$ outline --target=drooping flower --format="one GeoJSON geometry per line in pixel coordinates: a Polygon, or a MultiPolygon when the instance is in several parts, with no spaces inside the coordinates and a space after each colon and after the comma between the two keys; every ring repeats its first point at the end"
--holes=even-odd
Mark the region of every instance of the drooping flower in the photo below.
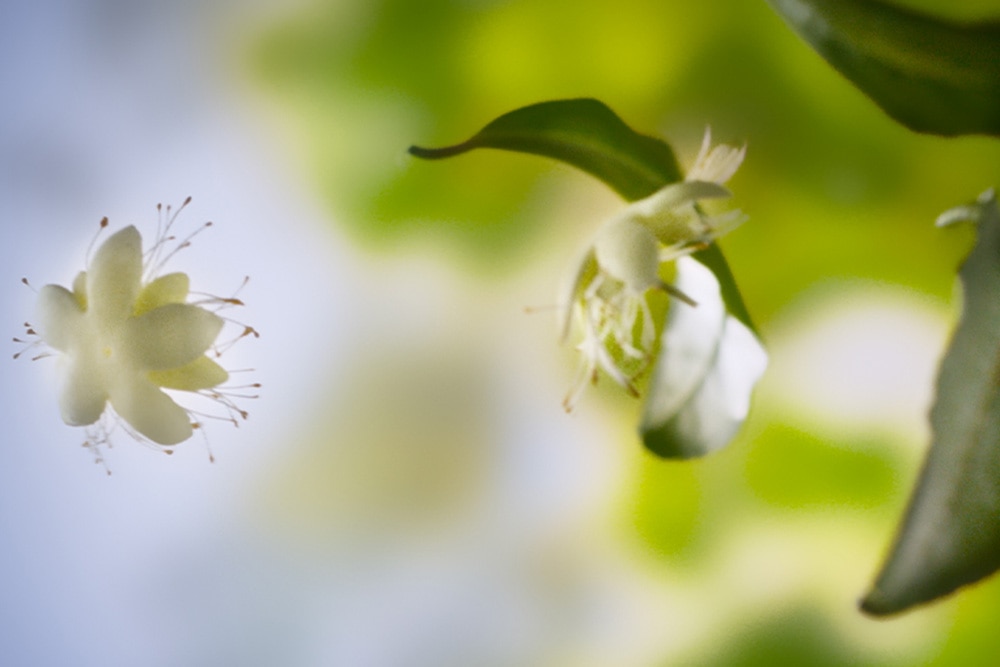
{"type": "Polygon", "coordinates": [[[639,396],[634,383],[651,361],[657,330],[647,298],[650,290],[661,290],[690,307],[697,306],[693,300],[662,279],[661,266],[705,247],[746,220],[741,211],[735,210],[716,215],[707,215],[698,204],[703,200],[726,198],[732,195],[723,185],[733,175],[745,156],[745,147],[711,146],[711,130],[706,130],[700,152],[684,181],[668,185],[644,199],[633,202],[604,224],[575,267],[561,295],[560,330],[563,342],[568,338],[574,314],[582,329],[582,340],[576,345],[583,357],[579,378],[563,403],[571,411],[588,382],[596,382],[601,370],[632,395],[639,396]]]}
{"type": "MultiPolygon", "coordinates": [[[[133,225],[124,228],[109,236],[93,255],[86,270],[77,274],[71,289],[50,283],[39,289],[33,333],[58,356],[60,375],[59,408],[65,424],[89,428],[87,444],[101,461],[97,447],[106,441],[108,430],[102,419],[109,405],[135,436],[166,447],[187,440],[199,424],[196,413],[179,405],[164,389],[197,393],[221,403],[230,421],[246,416],[219,387],[228,380],[230,374],[208,355],[227,321],[216,312],[225,306],[241,304],[236,298],[205,297],[189,303],[189,276],[179,272],[157,275],[173,253],[189,244],[192,234],[167,252],[166,245],[177,240],[169,234],[176,215],[167,208],[167,220],[152,247],[144,255],[140,233],[133,225]]],[[[246,326],[242,335],[257,335],[253,329],[246,326]]]]}

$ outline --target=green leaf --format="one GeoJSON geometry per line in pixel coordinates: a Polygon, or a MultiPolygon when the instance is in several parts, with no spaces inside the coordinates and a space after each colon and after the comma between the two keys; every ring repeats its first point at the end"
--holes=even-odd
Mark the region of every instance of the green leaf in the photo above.
{"type": "Polygon", "coordinates": [[[880,0],[768,0],[778,14],[823,57],[896,120],[915,131],[949,136],[963,134],[989,134],[1000,137],[1000,22],[955,23],[895,6],[880,0]]]}
{"type": "Polygon", "coordinates": [[[978,220],[978,239],[959,272],[963,287],[963,314],[939,369],[936,401],[930,413],[933,441],[891,554],[868,595],[862,601],[862,610],[875,615],[892,614],[935,599],[986,576],[1000,568],[1000,213],[993,191],[986,192],[973,207],[961,207],[945,213],[938,219],[939,226],[970,218],[978,220]]]}
{"type": "MultiPolygon", "coordinates": [[[[588,97],[537,103],[506,113],[488,124],[471,138],[459,144],[442,148],[410,147],[409,153],[419,158],[435,160],[457,156],[478,148],[490,148],[537,155],[552,158],[586,172],[599,179],[629,201],[645,198],[671,183],[681,181],[683,177],[672,148],[665,141],[635,132],[613,111],[600,101],[588,97]]],[[[716,244],[692,255],[716,274],[727,309],[753,331],[754,326],[725,258],[716,244]]]]}
{"type": "Polygon", "coordinates": [[[637,133],[629,127],[607,106],[595,99],[571,99],[544,102],[524,107],[500,116],[467,141],[453,146],[431,149],[413,146],[408,150],[412,155],[427,159],[439,159],[459,155],[478,148],[492,148],[550,157],[587,172],[606,183],[626,199],[631,201],[646,197],[667,184],[683,180],[672,149],[663,141],[637,133]]]}
{"type": "MultiPolygon", "coordinates": [[[[661,352],[654,365],[640,431],[646,446],[659,456],[685,458],[706,454],[728,443],[746,417],[751,392],[766,363],[766,355],[756,337],[752,322],[729,268],[719,248],[713,244],[678,263],[678,280],[682,290],[696,299],[698,307],[680,305],[673,307],[661,334],[661,352]]],[[[683,178],[672,149],[663,141],[635,132],[604,104],[594,99],[574,99],[539,103],[507,113],[485,126],[479,133],[461,144],[437,149],[410,147],[411,155],[431,159],[456,156],[480,147],[528,153],[557,159],[597,177],[629,201],[640,200],[683,178]]]]}

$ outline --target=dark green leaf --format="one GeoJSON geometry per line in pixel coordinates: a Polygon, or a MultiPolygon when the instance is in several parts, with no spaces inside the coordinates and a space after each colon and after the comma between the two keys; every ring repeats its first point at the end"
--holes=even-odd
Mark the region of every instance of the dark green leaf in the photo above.
{"type": "MultiPolygon", "coordinates": [[[[488,124],[473,137],[459,144],[442,148],[409,147],[410,154],[425,159],[439,159],[457,156],[478,148],[490,148],[537,155],[555,159],[593,175],[629,201],[643,199],[669,184],[683,179],[672,148],[665,141],[635,132],[613,111],[597,99],[582,98],[538,103],[506,113],[488,124]]],[[[717,245],[713,245],[693,255],[716,274],[728,310],[750,328],[754,327],[727,263],[717,245]]]]}
{"type": "Polygon", "coordinates": [[[874,615],[892,614],[948,594],[963,585],[977,581],[1000,568],[1000,215],[992,190],[973,207],[962,207],[942,216],[939,225],[970,217],[978,218],[978,239],[959,273],[963,287],[963,315],[941,365],[937,385],[937,398],[930,415],[934,439],[892,552],[861,608],[874,615]]]}
{"type": "Polygon", "coordinates": [[[595,176],[630,201],[646,197],[665,185],[682,179],[673,151],[664,141],[637,133],[630,128],[607,106],[595,99],[573,99],[544,102],[521,108],[498,117],[467,141],[450,147],[431,149],[414,146],[408,150],[415,156],[427,159],[453,157],[477,148],[492,148],[550,157],[571,165],[595,176]]]}
{"type": "Polygon", "coordinates": [[[767,0],[786,22],[831,64],[896,120],[915,131],[944,135],[989,134],[1000,136],[1000,22],[988,22],[961,24],[943,20],[892,5],[880,0],[767,0]]]}

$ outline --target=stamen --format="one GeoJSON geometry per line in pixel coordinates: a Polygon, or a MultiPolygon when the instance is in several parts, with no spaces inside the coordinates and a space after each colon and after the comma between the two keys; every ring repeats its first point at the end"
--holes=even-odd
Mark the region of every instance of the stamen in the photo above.
{"type": "Polygon", "coordinates": [[[663,282],[661,284],[661,288],[670,295],[692,307],[697,307],[698,303],[680,289],[669,283],[663,282]]]}
{"type": "Polygon", "coordinates": [[[177,254],[191,245],[192,239],[213,225],[214,224],[209,221],[204,223],[182,240],[166,254],[161,256],[162,250],[169,243],[177,240],[177,237],[173,236],[161,237],[150,251],[152,253],[151,258],[147,262],[147,270],[144,279],[147,282],[160,273],[164,266],[177,254]]]}
{"type": "MultiPolygon", "coordinates": [[[[37,333],[30,323],[24,321],[23,325],[25,329],[24,335],[28,337],[28,339],[13,337],[12,341],[23,346],[20,350],[13,355],[13,359],[17,360],[26,353],[31,350],[40,347],[44,345],[44,341],[39,338],[37,333]]],[[[49,352],[44,352],[35,356],[30,360],[35,361],[53,354],[49,352]]]]}
{"type": "Polygon", "coordinates": [[[243,327],[243,331],[232,339],[213,345],[212,349],[216,357],[220,357],[244,338],[251,336],[258,339],[261,335],[252,327],[235,321],[228,318],[222,318],[227,321],[243,327]]]}
{"type": "Polygon", "coordinates": [[[110,449],[112,446],[110,438],[112,429],[108,429],[106,413],[99,421],[87,427],[85,432],[86,440],[82,443],[82,447],[89,450],[94,457],[94,463],[102,466],[109,477],[112,473],[103,455],[102,449],[106,447],[110,449]]]}
{"type": "Polygon", "coordinates": [[[201,433],[202,437],[210,463],[215,463],[215,459],[207,433],[200,422],[192,422],[192,428],[199,431],[201,433]]]}
{"type": "Polygon", "coordinates": [[[98,229],[92,238],[85,252],[85,266],[89,266],[95,244],[109,224],[109,218],[105,216],[100,220],[98,229]]]}
{"type": "Polygon", "coordinates": [[[188,196],[180,206],[174,211],[169,203],[165,208],[162,203],[157,203],[157,231],[154,244],[145,254],[146,258],[145,262],[147,267],[144,278],[145,283],[157,275],[167,261],[183,248],[189,245],[192,238],[212,224],[208,222],[191,234],[165,256],[161,256],[165,247],[170,243],[176,240],[176,236],[171,235],[170,231],[180,214],[192,202],[192,197],[188,196]]]}

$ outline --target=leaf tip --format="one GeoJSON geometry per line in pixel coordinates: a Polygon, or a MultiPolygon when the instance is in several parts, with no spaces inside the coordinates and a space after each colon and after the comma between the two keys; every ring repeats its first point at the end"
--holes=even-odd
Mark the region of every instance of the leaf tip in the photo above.
{"type": "Polygon", "coordinates": [[[874,586],[859,602],[858,607],[861,612],[872,617],[884,617],[895,613],[902,610],[896,605],[891,604],[883,591],[878,586],[874,586]]]}
{"type": "Polygon", "coordinates": [[[456,145],[439,148],[428,148],[415,145],[411,145],[407,150],[408,154],[418,158],[431,160],[452,157],[467,152],[473,148],[469,141],[456,145]]]}

